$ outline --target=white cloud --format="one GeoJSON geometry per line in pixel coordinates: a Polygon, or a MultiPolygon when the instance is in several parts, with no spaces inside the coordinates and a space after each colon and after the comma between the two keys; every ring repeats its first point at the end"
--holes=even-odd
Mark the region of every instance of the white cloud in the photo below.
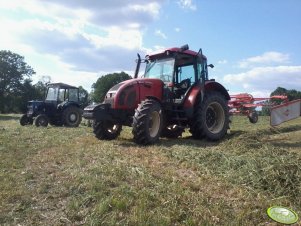
{"type": "Polygon", "coordinates": [[[144,54],[146,50],[143,46],[143,32],[147,25],[159,17],[161,5],[165,1],[153,0],[138,0],[126,1],[122,0],[104,1],[64,0],[66,1],[55,0],[49,1],[27,0],[25,4],[18,0],[0,1],[0,10],[4,10],[9,17],[0,15],[1,26],[3,29],[1,36],[0,49],[8,49],[25,57],[26,62],[34,68],[37,73],[37,77],[45,74],[51,76],[56,82],[60,77],[63,82],[76,82],[81,81],[86,84],[90,81],[90,85],[97,80],[89,80],[95,78],[101,74],[120,71],[132,71],[135,67],[135,60],[137,52],[144,54]]]}
{"type": "Polygon", "coordinates": [[[177,32],[180,32],[181,30],[181,29],[177,27],[173,29],[177,32]]]}
{"type": "Polygon", "coordinates": [[[160,30],[156,30],[155,33],[155,35],[160,37],[164,39],[167,39],[167,36],[160,30]]]}
{"type": "Polygon", "coordinates": [[[278,52],[273,51],[269,52],[266,52],[261,55],[245,59],[238,63],[240,68],[246,68],[255,65],[269,65],[275,63],[281,63],[279,64],[288,63],[289,61],[289,54],[285,54],[278,52]]]}
{"type": "Polygon", "coordinates": [[[186,9],[193,10],[194,12],[197,8],[195,4],[194,5],[193,0],[179,0],[178,3],[181,8],[186,9]]]}
{"type": "Polygon", "coordinates": [[[257,67],[253,69],[246,72],[235,74],[229,74],[225,75],[223,79],[226,86],[230,85],[234,87],[240,87],[240,89],[249,92],[247,93],[253,92],[257,92],[270,93],[278,87],[283,87],[287,89],[292,89],[301,90],[301,66],[277,66],[273,67],[257,67]]]}
{"type": "Polygon", "coordinates": [[[219,59],[218,64],[227,64],[229,62],[225,59],[221,60],[220,61],[219,59]]]}

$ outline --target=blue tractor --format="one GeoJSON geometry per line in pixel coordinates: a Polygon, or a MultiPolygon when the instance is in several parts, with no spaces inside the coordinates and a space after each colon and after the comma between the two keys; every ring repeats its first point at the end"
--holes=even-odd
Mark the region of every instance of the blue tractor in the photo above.
{"type": "Polygon", "coordinates": [[[20,119],[20,123],[22,126],[35,124],[37,127],[41,126],[46,127],[50,124],[56,126],[78,127],[81,121],[82,117],[82,112],[79,101],[79,88],[67,84],[61,83],[49,83],[47,87],[46,97],[44,101],[38,101],[34,100],[28,102],[27,109],[27,113],[22,115],[20,119]]]}

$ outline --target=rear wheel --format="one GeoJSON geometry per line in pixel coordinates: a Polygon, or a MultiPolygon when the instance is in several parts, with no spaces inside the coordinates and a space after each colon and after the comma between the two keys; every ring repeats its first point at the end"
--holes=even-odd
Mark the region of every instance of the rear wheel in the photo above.
{"type": "Polygon", "coordinates": [[[160,105],[156,100],[150,99],[146,99],[146,100],[141,102],[141,103],[136,110],[133,119],[133,128],[132,132],[134,136],[134,141],[138,144],[146,145],[148,144],[152,144],[158,141],[161,133],[163,120],[162,114],[162,110],[160,105]]]}
{"type": "Polygon", "coordinates": [[[116,138],[119,136],[122,129],[122,126],[118,124],[114,124],[108,121],[99,121],[97,122],[93,122],[92,127],[93,125],[93,131],[96,137],[99,139],[111,140],[116,138]]]}
{"type": "Polygon", "coordinates": [[[81,121],[82,117],[81,110],[79,108],[75,107],[71,106],[73,107],[70,107],[66,108],[63,112],[62,118],[65,126],[72,127],[78,127],[81,121]]]}
{"type": "Polygon", "coordinates": [[[185,130],[177,125],[170,125],[166,127],[162,130],[161,137],[172,138],[177,138],[181,136],[184,131],[185,130]]]}
{"type": "Polygon", "coordinates": [[[20,125],[23,126],[28,125],[32,125],[33,124],[33,120],[30,116],[29,118],[26,114],[23,114],[20,119],[20,125]]]}
{"type": "Polygon", "coordinates": [[[42,126],[42,127],[46,127],[48,126],[48,122],[49,122],[48,118],[45,114],[41,114],[37,116],[35,120],[35,124],[37,127],[42,126]]]}
{"type": "Polygon", "coordinates": [[[201,138],[204,136],[210,140],[218,140],[224,137],[229,127],[229,113],[227,104],[225,98],[220,93],[214,92],[210,92],[205,95],[203,102],[199,102],[196,107],[194,121],[190,130],[195,138],[201,138]]]}

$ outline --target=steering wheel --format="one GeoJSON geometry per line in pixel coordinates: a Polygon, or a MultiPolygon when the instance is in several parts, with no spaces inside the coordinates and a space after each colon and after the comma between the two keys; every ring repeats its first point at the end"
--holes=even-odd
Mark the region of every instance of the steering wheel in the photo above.
{"type": "Polygon", "coordinates": [[[175,85],[177,86],[175,87],[182,89],[188,89],[186,88],[190,87],[191,83],[191,78],[188,78],[183,80],[179,83],[175,85]]]}

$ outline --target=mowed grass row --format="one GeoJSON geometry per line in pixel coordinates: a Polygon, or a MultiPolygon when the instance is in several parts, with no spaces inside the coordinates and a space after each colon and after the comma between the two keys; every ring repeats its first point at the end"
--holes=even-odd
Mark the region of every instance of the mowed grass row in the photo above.
{"type": "Polygon", "coordinates": [[[228,135],[222,141],[214,143],[202,140],[192,140],[188,132],[181,139],[161,139],[159,143],[153,146],[141,147],[132,142],[131,128],[124,128],[119,138],[112,141],[101,141],[94,138],[91,129],[82,125],[78,128],[50,127],[40,129],[34,126],[20,127],[17,115],[0,115],[0,225],[164,225],[272,225],[272,221],[266,216],[266,209],[273,205],[283,205],[291,208],[301,215],[301,119],[294,120],[276,128],[270,128],[268,118],[260,117],[259,122],[254,125],[249,123],[246,117],[235,117],[228,135]]]}

